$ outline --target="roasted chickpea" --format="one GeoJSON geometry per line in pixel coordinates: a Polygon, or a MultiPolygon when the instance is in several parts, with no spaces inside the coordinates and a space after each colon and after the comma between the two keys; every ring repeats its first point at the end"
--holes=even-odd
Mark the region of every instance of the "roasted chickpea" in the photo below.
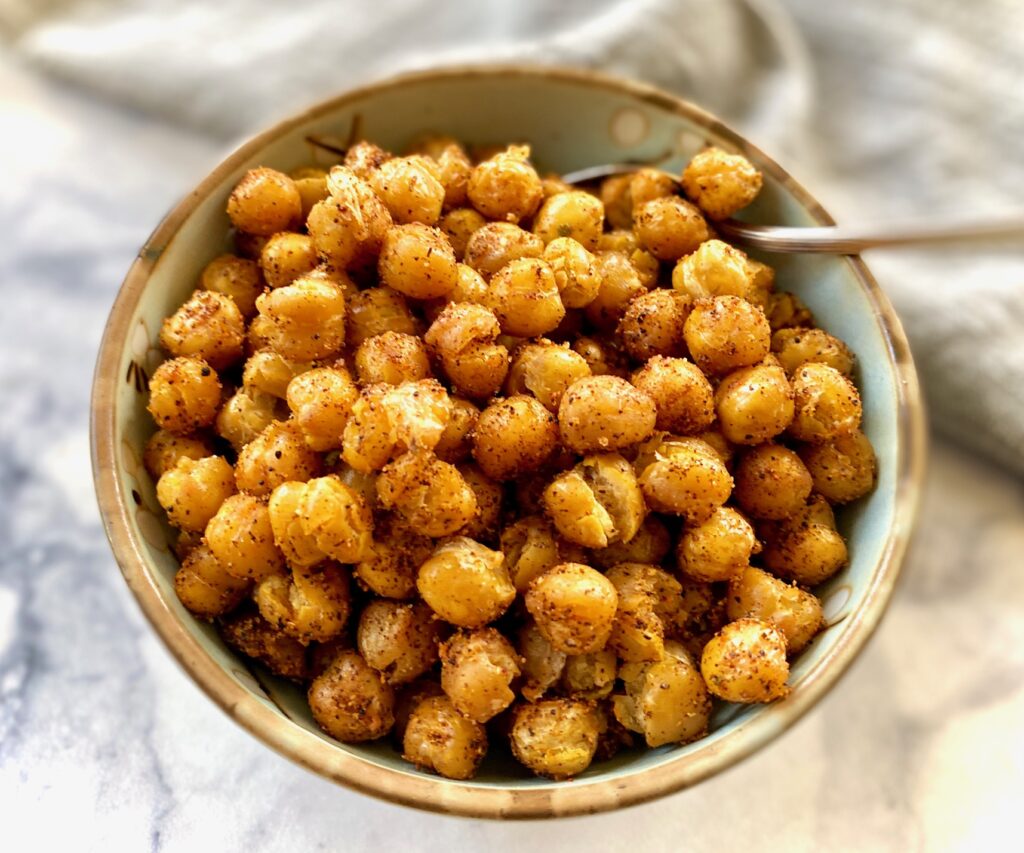
{"type": "Polygon", "coordinates": [[[484,304],[493,311],[505,333],[518,336],[530,337],[541,335],[556,328],[566,313],[561,300],[552,270],[544,261],[530,257],[511,261],[491,277],[484,299],[484,304]]]}
{"type": "Polygon", "coordinates": [[[583,772],[591,763],[597,748],[601,725],[598,713],[588,701],[570,699],[549,699],[531,703],[525,703],[516,707],[510,738],[512,751],[517,760],[535,773],[558,780],[571,778],[583,772]]]}
{"type": "Polygon", "coordinates": [[[712,582],[729,580],[740,574],[749,564],[750,557],[757,547],[757,541],[753,529],[747,520],[735,510],[727,507],[718,507],[710,517],[699,524],[687,527],[678,541],[676,552],[680,570],[683,574],[696,580],[712,582]]]}
{"type": "Polygon", "coordinates": [[[388,734],[394,723],[395,692],[356,651],[342,651],[332,661],[329,667],[313,681],[309,688],[308,699],[313,717],[325,732],[340,741],[349,743],[374,740],[388,734]]]}
{"type": "Polygon", "coordinates": [[[355,565],[355,574],[360,583],[374,593],[385,598],[407,599],[415,596],[417,570],[433,553],[434,543],[430,538],[415,530],[406,522],[393,514],[383,514],[376,520],[372,553],[355,565]]]}
{"type": "Polygon", "coordinates": [[[773,332],[785,328],[801,328],[809,326],[814,322],[811,312],[797,296],[789,292],[774,292],[768,297],[765,310],[773,332]]]}
{"type": "Polygon", "coordinates": [[[359,391],[345,368],[315,368],[293,378],[287,387],[286,398],[295,423],[301,431],[306,444],[314,450],[323,451],[340,448],[342,443],[342,435],[355,403],[359,396],[359,391]]]}
{"type": "Polygon", "coordinates": [[[812,476],[799,456],[791,450],[783,446],[769,443],[752,448],[743,455],[735,471],[734,498],[742,510],[753,518],[779,520],[789,517],[803,508],[813,488],[812,476]]]}
{"type": "Polygon", "coordinates": [[[239,605],[244,598],[250,586],[248,581],[234,577],[225,570],[207,546],[200,544],[191,550],[174,576],[174,588],[179,599],[186,608],[195,615],[206,618],[213,618],[229,612],[239,605]]]}
{"type": "Polygon", "coordinates": [[[752,618],[742,618],[728,624],[712,637],[704,648],[701,658],[701,673],[710,693],[727,701],[741,703],[763,703],[782,698],[789,692],[786,682],[789,674],[785,637],[773,623],[752,618]]]}
{"type": "Polygon", "coordinates": [[[236,492],[230,464],[220,456],[208,456],[197,460],[182,455],[176,462],[174,466],[163,473],[156,484],[156,493],[158,501],[167,514],[169,521],[178,528],[195,531],[203,530],[225,500],[236,492]]]}
{"type": "Polygon", "coordinates": [[[641,245],[657,258],[664,261],[673,261],[696,250],[701,243],[709,239],[708,225],[698,208],[677,196],[666,196],[648,201],[633,208],[633,227],[641,245]]]}
{"type": "Polygon", "coordinates": [[[174,467],[179,459],[186,457],[195,460],[213,455],[213,447],[209,439],[202,435],[182,436],[160,429],[147,440],[144,451],[143,460],[147,472],[156,480],[164,473],[174,467]]]}
{"type": "Polygon", "coordinates": [[[437,615],[449,623],[466,628],[480,628],[495,620],[505,611],[515,598],[515,589],[503,564],[502,554],[465,537],[453,537],[437,547],[430,558],[420,566],[417,578],[417,587],[423,599],[437,615]]]}
{"type": "Polygon", "coordinates": [[[490,219],[517,222],[532,215],[537,209],[543,198],[542,183],[537,173],[529,162],[530,150],[529,146],[512,145],[479,164],[471,172],[467,191],[470,202],[479,211],[490,219]]]}
{"type": "Polygon", "coordinates": [[[389,331],[412,335],[417,333],[417,323],[404,297],[396,291],[388,287],[374,287],[358,292],[348,303],[347,338],[350,346],[357,347],[369,338],[389,331]]]}
{"type": "Polygon", "coordinates": [[[318,472],[320,465],[320,458],[306,443],[299,427],[296,423],[274,421],[239,452],[235,467],[235,478],[240,490],[258,496],[268,495],[281,483],[292,480],[307,480],[318,472]]]}
{"type": "Polygon", "coordinates": [[[443,370],[457,392],[473,399],[487,399],[499,389],[508,371],[509,361],[508,349],[495,342],[500,332],[500,325],[494,313],[486,307],[469,303],[455,303],[447,306],[434,321],[424,337],[424,341],[437,357],[443,370]]]}
{"type": "Polygon", "coordinates": [[[236,494],[225,499],[205,528],[205,538],[210,549],[226,572],[239,578],[259,581],[284,568],[284,556],[276,545],[267,503],[250,495],[236,494]]]}
{"type": "Polygon", "coordinates": [[[468,779],[474,776],[487,750],[487,737],[485,728],[459,713],[447,696],[425,698],[416,705],[409,717],[403,740],[403,758],[417,766],[431,770],[444,777],[454,779],[468,779]]]}
{"type": "Polygon", "coordinates": [[[484,541],[496,541],[499,521],[502,511],[504,492],[502,484],[490,478],[476,464],[464,463],[457,466],[457,470],[476,497],[477,510],[473,518],[462,528],[458,531],[458,535],[484,541]]]}
{"type": "Polygon", "coordinates": [[[854,430],[823,443],[807,445],[800,448],[799,454],[812,478],[814,489],[832,504],[843,504],[856,500],[870,492],[874,487],[877,475],[877,461],[870,440],[859,430],[854,430]]]}
{"type": "Polygon", "coordinates": [[[784,371],[775,359],[770,356],[760,363],[733,371],[722,380],[715,393],[715,403],[721,432],[727,440],[735,444],[753,445],[763,443],[784,431],[794,419],[794,393],[784,371]]]}
{"type": "Polygon", "coordinates": [[[273,169],[260,167],[248,171],[232,191],[227,204],[227,213],[233,225],[240,231],[263,236],[286,230],[301,219],[302,207],[301,197],[293,180],[286,175],[273,169]]]}
{"type": "Polygon", "coordinates": [[[282,399],[286,397],[288,384],[294,377],[311,369],[314,365],[312,361],[289,359],[270,349],[261,349],[253,353],[246,361],[243,370],[243,386],[254,393],[258,392],[282,399]]]}
{"type": "Polygon", "coordinates": [[[462,529],[474,519],[478,510],[475,493],[456,468],[427,452],[411,452],[402,455],[383,469],[377,482],[378,494],[382,507],[396,510],[413,527],[429,536],[436,538],[450,535],[462,529]]]}
{"type": "Polygon", "coordinates": [[[295,170],[290,174],[300,195],[301,203],[301,222],[305,222],[313,206],[328,197],[327,174],[325,170],[314,167],[307,167],[295,170]]]}
{"type": "Polygon", "coordinates": [[[398,385],[403,382],[429,378],[430,366],[426,349],[420,338],[413,335],[395,332],[387,332],[367,339],[358,348],[355,355],[355,368],[361,385],[382,384],[398,385]]]}
{"type": "Polygon", "coordinates": [[[555,648],[570,654],[583,654],[599,650],[604,647],[612,628],[617,602],[617,594],[614,586],[605,576],[588,566],[575,563],[561,563],[533,580],[525,596],[525,604],[541,632],[555,648]]]}
{"type": "Polygon", "coordinates": [[[422,603],[404,603],[395,601],[377,600],[368,603],[361,613],[357,634],[358,650],[368,664],[378,670],[386,682],[393,685],[409,682],[429,670],[438,659],[439,625],[429,607],[422,603]]]}
{"type": "Polygon", "coordinates": [[[420,223],[429,226],[435,224],[440,217],[446,194],[437,164],[425,157],[418,155],[393,158],[380,164],[377,169],[368,176],[368,181],[389,211],[394,222],[399,224],[420,223]]]}
{"type": "Polygon", "coordinates": [[[787,651],[790,656],[797,654],[805,648],[823,626],[822,604],[815,595],[788,584],[759,569],[748,566],[743,572],[731,581],[728,594],[727,613],[730,620],[750,617],[775,624],[785,637],[787,651]]]}
{"type": "Polygon", "coordinates": [[[308,232],[319,254],[338,270],[367,264],[376,257],[393,220],[387,208],[366,181],[344,166],[336,166],[331,169],[328,179],[329,196],[313,206],[307,219],[308,232]]]}
{"type": "Polygon", "coordinates": [[[201,358],[215,369],[220,370],[229,366],[241,358],[245,339],[245,321],[237,305],[231,297],[210,290],[197,290],[173,315],[164,320],[160,334],[160,344],[173,356],[201,358]]]}
{"type": "Polygon", "coordinates": [[[665,523],[655,516],[648,515],[634,536],[627,542],[614,542],[605,547],[592,550],[591,557],[594,564],[603,569],[609,569],[620,563],[641,563],[657,565],[665,558],[671,547],[671,538],[665,523]]]}
{"type": "Polygon", "coordinates": [[[565,653],[553,647],[539,630],[535,623],[530,622],[522,627],[518,634],[518,650],[522,673],[525,679],[520,691],[529,702],[534,702],[539,699],[561,679],[568,657],[565,653]]]}
{"type": "Polygon", "coordinates": [[[274,541],[285,557],[289,566],[302,568],[316,565],[326,560],[327,556],[318,546],[315,538],[305,532],[300,510],[307,486],[306,482],[290,481],[281,484],[274,489],[269,499],[267,508],[274,541]]]}
{"type": "Polygon", "coordinates": [[[598,259],[580,243],[571,237],[558,237],[548,242],[543,253],[543,259],[549,266],[554,274],[556,286],[563,304],[567,308],[582,308],[594,301],[602,288],[602,274],[598,259]]]}
{"type": "Polygon", "coordinates": [[[771,339],[771,349],[788,375],[793,375],[798,368],[807,363],[820,363],[828,365],[848,377],[852,374],[854,366],[854,356],[845,343],[821,329],[809,328],[784,328],[775,332],[771,339]]]}
{"type": "Polygon", "coordinates": [[[774,573],[812,588],[830,577],[847,564],[848,556],[846,544],[836,529],[832,509],[822,496],[812,496],[810,502],[800,511],[781,522],[767,534],[762,556],[765,567],[774,573]]]}
{"type": "Polygon", "coordinates": [[[503,554],[505,568],[518,592],[524,593],[532,580],[555,566],[562,561],[558,542],[550,525],[542,516],[533,515],[524,517],[504,528],[500,537],[500,549],[503,554]]]}
{"type": "Polygon", "coordinates": [[[342,563],[356,563],[367,558],[372,552],[373,517],[363,497],[334,474],[308,481],[299,501],[297,512],[303,533],[314,541],[317,547],[328,556],[342,563]]]}
{"type": "Polygon", "coordinates": [[[631,194],[632,174],[610,176],[602,181],[599,194],[604,207],[606,220],[613,229],[630,229],[632,225],[632,201],[631,194]]]}
{"type": "Polygon", "coordinates": [[[469,178],[472,171],[473,165],[464,148],[453,140],[439,150],[435,150],[429,154],[435,161],[437,165],[437,177],[445,189],[444,202],[445,209],[456,208],[466,203],[469,178]]]}
{"type": "Polygon", "coordinates": [[[344,165],[364,181],[368,181],[381,165],[391,159],[393,155],[373,143],[364,140],[357,142],[346,150],[344,161],[344,165]]]}
{"type": "Polygon", "coordinates": [[[545,200],[533,220],[532,231],[548,244],[558,238],[572,238],[590,251],[596,249],[598,240],[603,230],[604,218],[604,210],[600,200],[589,193],[577,190],[571,190],[552,195],[545,200]]]}
{"type": "Polygon", "coordinates": [[[590,369],[583,357],[565,345],[557,344],[544,339],[517,348],[504,386],[508,394],[531,394],[549,411],[556,412],[562,396],[567,388],[578,379],[590,376],[590,369]]]}
{"type": "Polygon", "coordinates": [[[236,452],[253,440],[271,423],[278,419],[278,399],[255,389],[243,387],[225,401],[218,414],[214,425],[217,434],[228,441],[236,452]]]}
{"type": "Polygon", "coordinates": [[[743,155],[729,154],[716,147],[709,147],[694,156],[682,173],[682,185],[687,195],[713,220],[725,219],[748,205],[758,194],[764,181],[761,174],[743,155]]]}
{"type": "Polygon", "coordinates": [[[491,222],[475,230],[469,238],[465,251],[465,263],[488,279],[495,273],[512,261],[527,258],[539,258],[545,253],[545,243],[539,237],[509,222],[491,222]]]}
{"type": "Polygon", "coordinates": [[[574,698],[595,700],[603,698],[612,692],[617,675],[617,659],[615,653],[607,648],[599,651],[568,657],[562,677],[562,686],[565,692],[574,698]]]}
{"type": "Polygon", "coordinates": [[[220,633],[227,645],[260,662],[277,675],[294,680],[303,680],[307,677],[306,649],[298,640],[279,631],[264,620],[257,612],[234,613],[219,622],[220,633]]]}
{"type": "Polygon", "coordinates": [[[615,347],[611,342],[594,337],[580,336],[573,342],[571,348],[582,356],[587,363],[593,375],[609,375],[624,378],[628,375],[625,358],[615,347]]]}
{"type": "Polygon", "coordinates": [[[584,313],[588,321],[601,330],[611,331],[615,329],[623,317],[630,303],[647,290],[635,268],[626,255],[619,252],[605,252],[597,256],[597,268],[601,283],[596,296],[585,306],[584,313]]]}
{"type": "Polygon", "coordinates": [[[261,581],[256,588],[255,599],[261,614],[268,622],[306,645],[312,642],[326,642],[340,635],[348,619],[351,607],[348,575],[336,564],[326,563],[314,568],[298,568],[287,574],[272,574],[261,581]]]}
{"type": "Polygon", "coordinates": [[[652,440],[652,448],[642,448],[636,464],[640,485],[648,506],[651,510],[682,515],[691,523],[698,523],[706,519],[727,500],[732,490],[733,480],[721,459],[712,447],[698,438],[667,438],[652,440]]]}
{"type": "Polygon", "coordinates": [[[637,207],[651,200],[664,198],[676,195],[678,190],[677,182],[672,176],[662,171],[651,168],[642,168],[633,173],[631,178],[629,195],[633,206],[637,207]]]}
{"type": "Polygon", "coordinates": [[[682,355],[685,351],[684,326],[691,307],[689,297],[676,290],[658,289],[641,293],[633,298],[626,308],[618,325],[617,334],[627,352],[638,361],[646,361],[657,356],[674,357],[682,355]]]}
{"type": "Polygon", "coordinates": [[[516,395],[491,404],[479,416],[473,438],[473,455],[484,472],[493,479],[502,480],[510,479],[520,473],[539,468],[550,458],[556,447],[558,436],[557,422],[550,412],[534,398],[524,395],[516,395]]]}
{"type": "Polygon", "coordinates": [[[692,252],[679,260],[672,272],[672,287],[696,299],[728,295],[740,297],[752,302],[758,302],[758,289],[755,282],[756,268],[743,252],[717,239],[710,239],[703,243],[692,252]]]}
{"type": "Polygon", "coordinates": [[[444,296],[452,291],[458,280],[457,263],[454,252],[441,230],[416,222],[407,224],[393,226],[385,235],[378,263],[378,272],[382,283],[407,296],[417,299],[429,299],[444,296]]]}
{"type": "Polygon", "coordinates": [[[633,445],[649,437],[654,430],[657,414],[656,405],[649,395],[623,379],[614,376],[602,375],[579,379],[566,390],[559,404],[558,419],[562,440],[568,447],[578,453],[615,450],[633,445]]]}
{"type": "Polygon", "coordinates": [[[458,260],[462,261],[465,257],[470,239],[473,234],[487,224],[487,220],[474,209],[467,207],[460,207],[450,211],[442,217],[438,225],[447,238],[458,260]]]}
{"type": "Polygon", "coordinates": [[[750,366],[763,360],[770,350],[771,331],[768,322],[760,308],[737,296],[718,296],[697,300],[686,321],[684,329],[685,340],[692,358],[705,373],[720,375],[740,367],[750,366]]]}
{"type": "Polygon", "coordinates": [[[434,450],[435,454],[444,461],[454,464],[466,459],[472,451],[472,433],[475,428],[480,412],[476,406],[468,401],[458,397],[451,397],[451,415],[434,450]]]}
{"type": "Polygon", "coordinates": [[[845,376],[836,369],[825,364],[812,362],[799,366],[794,373],[792,383],[795,413],[788,430],[789,434],[799,440],[811,442],[828,441],[842,435],[848,434],[859,428],[862,415],[862,405],[856,386],[845,376]]]}
{"type": "Polygon", "coordinates": [[[244,318],[250,319],[256,314],[255,301],[264,288],[265,284],[259,264],[254,261],[228,254],[217,257],[205,266],[200,277],[200,285],[203,289],[230,297],[235,303],[244,318]]]}
{"type": "Polygon", "coordinates": [[[345,297],[342,289],[327,278],[311,272],[288,285],[266,292],[257,299],[257,308],[261,316],[269,321],[267,332],[270,346],[285,358],[298,360],[309,359],[322,359],[337,354],[345,343],[345,297]]]}
{"type": "Polygon", "coordinates": [[[700,369],[686,359],[655,356],[631,376],[631,382],[654,401],[657,411],[656,428],[680,434],[695,434],[710,428],[715,416],[713,388],[700,369]]]}
{"type": "Polygon", "coordinates": [[[660,660],[665,654],[665,636],[671,634],[682,623],[682,588],[677,580],[657,566],[637,563],[620,563],[608,570],[606,578],[616,588],[618,600],[613,626],[607,645],[622,661],[629,662],[660,660]]]}
{"type": "Polygon", "coordinates": [[[272,288],[286,285],[317,267],[319,260],[316,249],[311,238],[305,234],[285,231],[272,235],[264,245],[261,251],[259,263],[266,283],[272,288]]]}
{"type": "Polygon", "coordinates": [[[510,683],[520,675],[519,659],[513,646],[495,628],[484,628],[470,632],[456,632],[441,648],[441,686],[458,712],[478,723],[486,722],[512,704],[515,698],[510,683]]]}

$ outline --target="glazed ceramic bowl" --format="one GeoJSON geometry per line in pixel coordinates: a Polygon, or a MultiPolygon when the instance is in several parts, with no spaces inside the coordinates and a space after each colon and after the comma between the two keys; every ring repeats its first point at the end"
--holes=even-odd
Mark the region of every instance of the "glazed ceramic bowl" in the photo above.
{"type": "Polygon", "coordinates": [[[185,301],[205,263],[228,248],[225,201],[233,185],[251,166],[269,165],[286,171],[325,157],[306,137],[367,138],[396,151],[424,131],[446,132],[470,143],[528,141],[541,170],[561,171],[621,160],[656,161],[676,170],[706,142],[742,152],[765,173],[764,191],[742,217],[766,223],[809,225],[831,222],[823,208],[776,163],[701,109],[644,85],[573,71],[478,66],[414,74],[344,94],[276,126],[241,147],[208,176],[158,226],[129,271],[112,310],[99,353],[93,393],[93,463],[99,503],[116,559],[148,619],[185,670],[216,703],[266,745],[324,776],[360,791],[416,807],[482,817],[534,817],[596,812],[651,799],[699,782],[767,744],[818,702],[858,654],[881,617],[894,586],[915,513],[924,452],[923,421],[916,378],[904,334],[890,304],[858,257],[772,256],[780,287],[797,292],[825,328],[847,341],[858,356],[865,429],[879,455],[879,483],[873,494],[840,512],[840,526],[850,543],[851,565],[821,589],[828,626],[793,665],[790,697],[768,706],[724,706],[714,714],[710,736],[691,744],[625,752],[565,784],[534,778],[510,759],[490,756],[476,779],[458,783],[420,772],[403,762],[388,742],[346,746],[327,737],[313,722],[302,691],[230,652],[209,625],[192,617],[178,602],[171,583],[177,563],[168,546],[170,535],[141,459],[144,442],[154,429],[145,409],[147,379],[161,359],[157,338],[161,320],[185,301]]]}

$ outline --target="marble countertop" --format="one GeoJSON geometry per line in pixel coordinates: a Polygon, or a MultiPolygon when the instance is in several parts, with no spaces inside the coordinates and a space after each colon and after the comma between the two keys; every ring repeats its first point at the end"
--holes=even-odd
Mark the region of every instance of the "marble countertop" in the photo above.
{"type": "Polygon", "coordinates": [[[601,849],[640,842],[650,850],[967,850],[1005,846],[1006,832],[1016,832],[1024,786],[1024,492],[1021,482],[939,441],[933,449],[919,533],[889,613],[869,647],[835,690],[791,732],[751,759],[690,791],[620,813],[549,823],[498,824],[423,814],[362,797],[313,776],[266,749],[217,710],[179,669],[148,627],[123,583],[103,536],[93,497],[86,420],[93,359],[112,296],[139,244],[179,192],[221,156],[220,146],[40,80],[0,56],[0,91],[4,92],[0,193],[0,544],[0,817],[5,849],[172,850],[601,849]]]}

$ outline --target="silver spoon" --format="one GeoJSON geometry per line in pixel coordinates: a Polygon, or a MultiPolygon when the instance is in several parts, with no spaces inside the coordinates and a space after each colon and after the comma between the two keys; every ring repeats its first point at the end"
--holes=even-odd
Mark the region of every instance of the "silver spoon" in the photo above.
{"type": "MultiPolygon", "coordinates": [[[[849,226],[845,225],[802,227],[748,224],[731,218],[714,223],[716,230],[730,240],[767,251],[783,253],[802,252],[854,254],[870,248],[1013,238],[1024,239],[1024,215],[1015,214],[984,220],[929,222],[885,223],[872,226],[849,226]]],[[[645,167],[641,164],[618,163],[595,166],[573,171],[562,175],[562,180],[569,184],[578,184],[618,174],[626,174],[645,167]]],[[[676,180],[676,176],[663,172],[676,180]]]]}

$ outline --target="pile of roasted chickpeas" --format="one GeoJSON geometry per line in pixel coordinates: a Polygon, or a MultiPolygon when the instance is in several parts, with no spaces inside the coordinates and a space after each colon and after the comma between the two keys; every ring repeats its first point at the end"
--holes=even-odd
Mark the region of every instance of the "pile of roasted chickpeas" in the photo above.
{"type": "Polygon", "coordinates": [[[846,344],[819,328],[798,298],[774,288],[773,270],[715,237],[715,222],[750,203],[763,179],[745,158],[711,147],[694,156],[679,179],[649,168],[582,190],[538,173],[519,144],[470,154],[451,138],[430,137],[402,157],[360,141],[331,169],[249,170],[227,199],[237,252],[210,261],[188,301],[163,323],[160,342],[169,355],[151,377],[149,409],[158,427],[144,456],[169,522],[178,530],[176,590],[186,609],[217,624],[226,642],[279,675],[306,684],[312,716],[327,733],[345,743],[392,737],[408,762],[450,778],[470,779],[495,740],[533,772],[556,779],[571,778],[623,746],[682,744],[706,735],[713,701],[761,703],[785,697],[790,663],[822,628],[822,608],[812,589],[848,563],[832,508],[870,492],[877,473],[846,344]]]}

